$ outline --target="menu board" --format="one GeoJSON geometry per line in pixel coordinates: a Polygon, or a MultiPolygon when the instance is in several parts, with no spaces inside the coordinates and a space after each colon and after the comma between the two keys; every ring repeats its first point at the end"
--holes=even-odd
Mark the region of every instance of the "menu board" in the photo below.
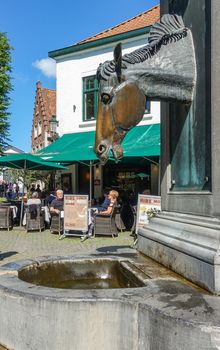
{"type": "Polygon", "coordinates": [[[88,195],[64,195],[64,230],[66,230],[87,231],[88,227],[88,195]]]}
{"type": "Polygon", "coordinates": [[[149,219],[148,214],[149,216],[149,211],[153,210],[157,211],[161,211],[161,197],[159,196],[155,196],[145,195],[139,194],[138,197],[137,213],[136,228],[136,234],[138,230],[138,229],[143,227],[147,224],[149,223],[149,219]]]}

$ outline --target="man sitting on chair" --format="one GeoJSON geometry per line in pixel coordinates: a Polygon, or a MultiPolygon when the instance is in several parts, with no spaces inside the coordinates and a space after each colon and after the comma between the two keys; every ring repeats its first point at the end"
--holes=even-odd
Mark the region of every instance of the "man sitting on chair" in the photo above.
{"type": "Polygon", "coordinates": [[[64,205],[63,191],[59,189],[59,190],[56,191],[56,197],[51,203],[50,207],[50,211],[52,214],[56,214],[59,215],[62,210],[63,212],[64,208],[63,209],[64,205]]]}

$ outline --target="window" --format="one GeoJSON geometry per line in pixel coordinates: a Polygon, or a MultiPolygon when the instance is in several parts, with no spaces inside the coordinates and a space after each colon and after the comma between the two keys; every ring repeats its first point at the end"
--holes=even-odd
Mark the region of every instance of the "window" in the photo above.
{"type": "Polygon", "coordinates": [[[98,82],[95,76],[91,76],[83,78],[83,121],[88,121],[95,120],[96,118],[97,109],[98,101],[98,82]]]}
{"type": "Polygon", "coordinates": [[[39,121],[38,126],[38,135],[41,135],[42,131],[42,125],[41,121],[39,121]]]}
{"type": "Polygon", "coordinates": [[[145,110],[145,114],[150,114],[151,110],[151,101],[150,100],[146,100],[145,110]]]}
{"type": "Polygon", "coordinates": [[[38,133],[37,130],[38,132],[37,126],[38,125],[34,125],[34,137],[35,139],[38,135],[38,133]]]}

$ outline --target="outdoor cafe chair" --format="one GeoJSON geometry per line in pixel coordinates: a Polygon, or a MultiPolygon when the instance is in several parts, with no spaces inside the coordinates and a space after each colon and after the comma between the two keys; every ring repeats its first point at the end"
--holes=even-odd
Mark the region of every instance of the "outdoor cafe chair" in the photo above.
{"type": "Polygon", "coordinates": [[[0,228],[7,228],[8,232],[9,230],[9,229],[13,227],[13,223],[12,212],[10,206],[0,206],[0,228]]]}
{"type": "Polygon", "coordinates": [[[115,219],[116,225],[119,231],[121,232],[125,230],[125,226],[122,220],[121,215],[121,208],[123,208],[119,205],[117,206],[116,207],[116,212],[115,219]]]}
{"type": "Polygon", "coordinates": [[[113,209],[112,213],[109,215],[102,215],[99,213],[95,214],[94,217],[94,236],[100,235],[105,236],[110,236],[115,237],[113,236],[118,236],[118,229],[116,225],[115,219],[117,211],[117,207],[116,205],[113,209]]]}
{"type": "Polygon", "coordinates": [[[41,232],[44,228],[45,230],[45,225],[44,214],[41,210],[41,205],[31,204],[26,207],[26,230],[27,232],[29,231],[38,230],[41,232]]]}
{"type": "Polygon", "coordinates": [[[51,232],[55,232],[59,233],[59,235],[63,232],[64,226],[64,222],[62,217],[61,216],[61,211],[59,214],[51,213],[51,223],[50,230],[51,232]]]}

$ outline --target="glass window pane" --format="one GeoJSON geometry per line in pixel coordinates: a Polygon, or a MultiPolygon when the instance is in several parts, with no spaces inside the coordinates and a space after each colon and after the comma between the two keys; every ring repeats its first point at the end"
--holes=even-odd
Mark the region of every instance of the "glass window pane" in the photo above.
{"type": "Polygon", "coordinates": [[[83,78],[83,103],[84,107],[83,112],[84,110],[83,119],[85,121],[92,120],[96,119],[96,114],[98,98],[98,86],[97,81],[95,76],[89,76],[91,77],[87,77],[83,78]]]}
{"type": "Polygon", "coordinates": [[[89,93],[85,94],[85,118],[86,120],[90,120],[95,118],[94,115],[94,93],[90,92],[92,93],[89,93]]]}
{"type": "Polygon", "coordinates": [[[145,110],[145,114],[149,114],[150,112],[151,104],[150,100],[146,100],[145,110]]]}
{"type": "Polygon", "coordinates": [[[94,89],[94,77],[89,77],[85,79],[85,90],[89,90],[94,89]]]}

